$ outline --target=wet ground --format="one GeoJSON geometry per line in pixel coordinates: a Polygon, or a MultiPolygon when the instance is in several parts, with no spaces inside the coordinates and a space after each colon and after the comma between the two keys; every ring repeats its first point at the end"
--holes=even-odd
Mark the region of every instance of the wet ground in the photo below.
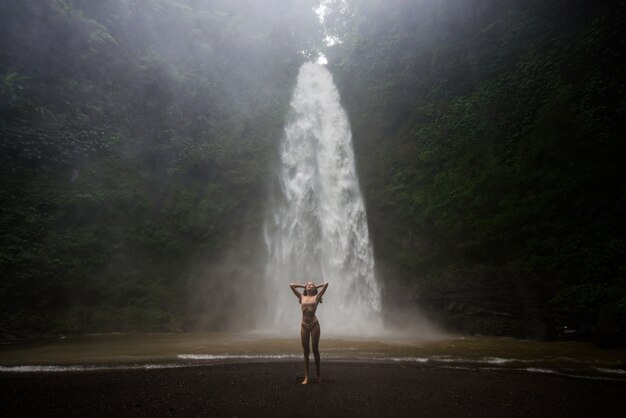
{"type": "Polygon", "coordinates": [[[210,333],[162,334],[111,334],[0,344],[0,403],[9,416],[93,416],[390,416],[592,416],[621,417],[626,407],[626,349],[600,350],[587,343],[561,342],[550,343],[491,337],[468,337],[426,341],[402,336],[364,339],[322,337],[321,345],[323,382],[305,386],[300,384],[303,374],[299,339],[254,334],[210,333]]]}
{"type": "Polygon", "coordinates": [[[304,386],[300,384],[303,375],[301,362],[287,361],[230,364],[218,364],[149,370],[130,370],[124,369],[77,372],[0,373],[0,401],[6,416],[61,417],[175,416],[192,417],[218,416],[231,417],[263,416],[388,417],[420,416],[431,417],[588,417],[592,416],[621,417],[626,407],[626,382],[584,379],[503,369],[447,368],[412,362],[391,362],[329,361],[322,363],[323,382],[304,386]]]}
{"type": "MultiPolygon", "coordinates": [[[[108,334],[0,344],[0,373],[32,372],[87,371],[117,369],[179,368],[197,365],[299,360],[302,354],[299,338],[274,337],[257,334],[217,333],[156,333],[152,334],[108,334]]],[[[500,369],[626,381],[626,349],[598,349],[589,343],[571,342],[541,342],[499,337],[468,337],[426,341],[402,336],[389,337],[363,339],[322,337],[320,348],[324,360],[411,363],[440,367],[466,367],[484,369],[500,369]]]]}

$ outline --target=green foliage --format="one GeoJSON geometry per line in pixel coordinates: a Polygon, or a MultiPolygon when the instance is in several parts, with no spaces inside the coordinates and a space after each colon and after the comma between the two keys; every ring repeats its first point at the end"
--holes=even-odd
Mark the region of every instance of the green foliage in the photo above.
{"type": "Polygon", "coordinates": [[[598,315],[603,305],[620,312],[625,287],[619,278],[626,259],[624,243],[624,146],[624,61],[619,42],[626,7],[615,2],[593,5],[581,2],[485,2],[479,1],[393,2],[353,0],[335,17],[334,28],[341,28],[342,43],[329,48],[327,54],[351,118],[356,152],[378,263],[387,266],[419,292],[440,292],[447,288],[466,289],[476,285],[476,277],[511,277],[511,281],[500,286],[536,288],[545,295],[542,310],[568,311],[571,318],[598,315]]]}
{"type": "MultiPolygon", "coordinates": [[[[252,280],[205,268],[241,246],[249,259],[236,259],[237,268],[257,256],[262,220],[266,182],[299,64],[316,55],[323,36],[313,11],[317,1],[145,0],[0,2],[0,280],[0,331],[23,333],[182,329],[207,309],[216,315],[204,321],[217,328],[225,318],[219,293],[232,283],[245,288],[252,280]]],[[[325,50],[351,120],[360,179],[365,196],[377,264],[387,282],[396,279],[423,293],[476,287],[483,281],[519,289],[540,289],[540,314],[593,327],[602,335],[625,335],[626,308],[624,276],[626,255],[624,148],[622,140],[626,118],[622,24],[626,7],[618,2],[506,1],[330,0],[325,30],[342,41],[325,50]]]]}
{"type": "MultiPolygon", "coordinates": [[[[260,239],[263,193],[272,151],[280,135],[296,71],[306,56],[312,56],[322,35],[310,3],[279,0],[256,2],[169,0],[131,1],[27,0],[0,4],[0,168],[0,286],[0,331],[14,334],[130,330],[177,330],[189,325],[189,318],[201,316],[205,306],[219,302],[220,294],[209,294],[196,305],[198,286],[192,286],[192,273],[236,247],[243,235],[260,239]]],[[[230,279],[226,277],[203,277],[206,282],[230,279]]],[[[202,318],[210,327],[215,318],[202,318]]]]}

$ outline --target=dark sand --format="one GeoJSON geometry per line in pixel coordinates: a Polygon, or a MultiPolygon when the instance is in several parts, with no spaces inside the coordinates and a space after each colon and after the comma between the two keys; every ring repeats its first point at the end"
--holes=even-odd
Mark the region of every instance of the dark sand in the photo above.
{"type": "Polygon", "coordinates": [[[501,417],[626,416],[626,383],[622,381],[593,380],[508,370],[475,370],[443,368],[420,364],[344,362],[323,362],[323,383],[304,386],[299,384],[303,375],[301,363],[293,362],[241,363],[150,370],[122,370],[51,373],[0,373],[0,396],[3,413],[5,417],[48,416],[66,417],[175,416],[201,417],[206,416],[348,416],[501,417]]]}

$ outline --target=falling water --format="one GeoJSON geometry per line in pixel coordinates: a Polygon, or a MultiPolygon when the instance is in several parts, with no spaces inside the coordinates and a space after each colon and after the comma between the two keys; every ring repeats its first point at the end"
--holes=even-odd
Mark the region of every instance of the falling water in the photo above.
{"type": "Polygon", "coordinates": [[[297,300],[288,287],[289,282],[305,283],[308,279],[317,283],[329,281],[329,287],[317,312],[323,333],[347,335],[371,335],[380,331],[380,290],[374,274],[374,264],[364,205],[355,170],[350,127],[329,71],[322,65],[307,63],[301,67],[291,102],[291,109],[280,150],[280,166],[265,228],[265,238],[269,256],[265,274],[270,300],[264,325],[277,332],[293,332],[299,330],[301,314],[297,300]]]}

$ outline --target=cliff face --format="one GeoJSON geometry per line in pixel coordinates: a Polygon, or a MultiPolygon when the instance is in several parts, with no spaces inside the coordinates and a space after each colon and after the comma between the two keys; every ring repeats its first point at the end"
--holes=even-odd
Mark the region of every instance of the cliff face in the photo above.
{"type": "Polygon", "coordinates": [[[330,48],[327,55],[352,124],[358,171],[364,194],[379,274],[389,292],[389,307],[399,300],[414,302],[442,322],[463,331],[540,338],[577,335],[600,340],[622,341],[626,322],[625,227],[618,214],[625,210],[624,142],[624,56],[619,47],[625,7],[613,1],[600,4],[528,1],[492,2],[402,2],[393,3],[352,1],[352,12],[344,15],[343,42],[330,48]]]}

